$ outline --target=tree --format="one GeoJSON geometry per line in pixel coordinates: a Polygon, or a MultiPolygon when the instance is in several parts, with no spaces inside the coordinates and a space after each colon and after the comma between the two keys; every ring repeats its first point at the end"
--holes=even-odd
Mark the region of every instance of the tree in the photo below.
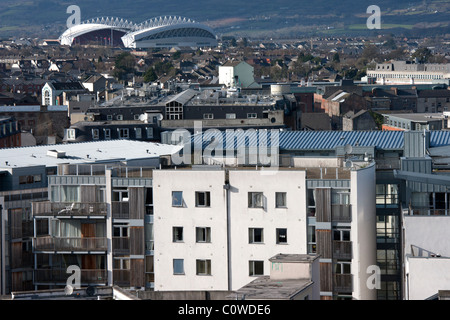
{"type": "Polygon", "coordinates": [[[157,80],[158,77],[157,76],[153,67],[149,67],[146,71],[144,75],[144,82],[148,83],[157,80]]]}
{"type": "Polygon", "coordinates": [[[114,77],[115,77],[120,80],[124,80],[127,74],[132,73],[134,73],[134,68],[136,64],[136,60],[135,60],[134,56],[127,52],[124,52],[117,56],[115,60],[115,64],[114,77]]]}
{"type": "Polygon", "coordinates": [[[336,53],[338,52],[334,53],[332,60],[334,62],[335,62],[339,63],[340,61],[340,57],[338,53],[336,53]]]}
{"type": "Polygon", "coordinates": [[[432,54],[431,50],[425,47],[423,47],[418,49],[412,54],[411,58],[416,59],[417,59],[419,63],[427,63],[432,56],[432,54]]]}

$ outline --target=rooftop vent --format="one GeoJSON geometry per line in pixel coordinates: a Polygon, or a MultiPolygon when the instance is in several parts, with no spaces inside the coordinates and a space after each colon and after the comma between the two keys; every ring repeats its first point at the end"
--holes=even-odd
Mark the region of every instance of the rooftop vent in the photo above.
{"type": "Polygon", "coordinates": [[[48,150],[47,152],[47,156],[53,157],[56,158],[64,158],[66,156],[66,152],[55,150],[48,150]]]}

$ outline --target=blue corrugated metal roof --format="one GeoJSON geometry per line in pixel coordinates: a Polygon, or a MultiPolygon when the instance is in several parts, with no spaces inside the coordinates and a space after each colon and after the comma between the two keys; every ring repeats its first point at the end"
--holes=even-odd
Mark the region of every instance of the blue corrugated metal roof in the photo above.
{"type": "MultiPolygon", "coordinates": [[[[368,146],[386,150],[401,150],[404,146],[404,131],[272,131],[278,133],[278,139],[273,135],[271,130],[238,130],[233,132],[228,137],[225,132],[213,131],[207,131],[203,133],[203,139],[202,144],[203,148],[207,147],[214,136],[220,146],[236,149],[243,145],[247,146],[272,145],[272,141],[279,146],[280,150],[288,151],[303,150],[332,150],[339,146],[351,145],[354,146],[368,146]],[[227,136],[232,142],[233,143],[227,143],[227,136]]],[[[430,131],[430,147],[434,147],[450,145],[450,131],[430,131]]],[[[193,143],[201,143],[202,136],[199,134],[193,137],[193,143]]]]}

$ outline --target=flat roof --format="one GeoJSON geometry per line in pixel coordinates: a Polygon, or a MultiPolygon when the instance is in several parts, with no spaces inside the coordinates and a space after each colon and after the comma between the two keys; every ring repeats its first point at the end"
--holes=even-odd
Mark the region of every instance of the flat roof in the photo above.
{"type": "Polygon", "coordinates": [[[444,119],[445,117],[443,114],[439,113],[394,113],[390,114],[383,114],[383,116],[392,117],[408,120],[415,121],[426,122],[440,120],[444,119]]]}
{"type": "Polygon", "coordinates": [[[309,279],[271,280],[269,276],[261,276],[238,290],[233,294],[229,295],[228,298],[232,298],[237,295],[240,298],[254,300],[264,299],[273,300],[290,300],[314,283],[309,279]]]}
{"type": "Polygon", "coordinates": [[[181,146],[169,145],[159,143],[129,140],[110,140],[104,141],[65,144],[34,146],[2,149],[0,153],[0,169],[7,169],[43,165],[49,167],[55,167],[59,164],[67,164],[100,163],[138,159],[143,159],[156,158],[163,155],[167,155],[176,153],[182,148],[181,146]],[[47,154],[53,154],[59,153],[63,156],[59,158],[47,154]]]}

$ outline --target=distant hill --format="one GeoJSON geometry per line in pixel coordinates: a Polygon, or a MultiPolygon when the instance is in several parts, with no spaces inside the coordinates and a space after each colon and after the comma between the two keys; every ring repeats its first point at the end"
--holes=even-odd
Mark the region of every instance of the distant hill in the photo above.
{"type": "MultiPolygon", "coordinates": [[[[68,16],[66,10],[69,5],[77,4],[80,8],[82,20],[100,16],[113,16],[139,22],[162,15],[175,15],[184,16],[207,24],[214,28],[219,34],[254,37],[284,37],[308,34],[322,34],[327,35],[352,33],[354,34],[368,32],[365,26],[368,16],[366,9],[375,2],[371,0],[279,0],[273,1],[265,0],[245,1],[229,0],[225,1],[209,0],[182,1],[178,0],[88,0],[34,0],[1,0],[0,5],[0,37],[17,36],[42,36],[55,37],[65,30],[68,16]]],[[[449,33],[450,2],[442,0],[377,0],[376,4],[382,9],[382,25],[385,30],[420,33],[429,31],[432,35],[438,32],[449,33]]]]}

